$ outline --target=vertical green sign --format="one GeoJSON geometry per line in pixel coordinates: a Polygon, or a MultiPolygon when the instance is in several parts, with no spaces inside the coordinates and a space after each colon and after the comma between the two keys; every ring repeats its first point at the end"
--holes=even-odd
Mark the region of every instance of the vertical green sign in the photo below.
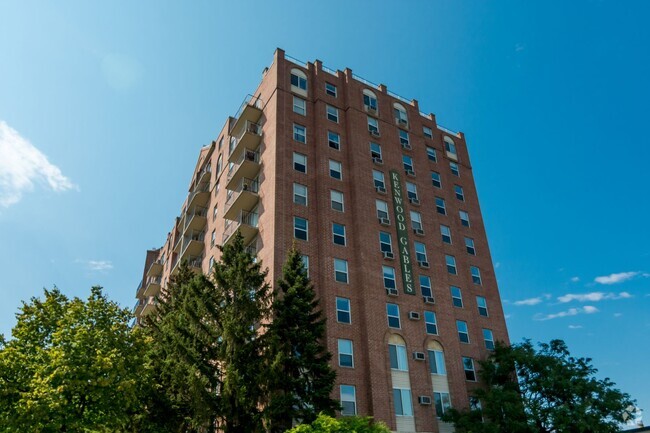
{"type": "Polygon", "coordinates": [[[391,185],[394,209],[396,217],[398,247],[404,288],[404,293],[412,295],[415,295],[414,282],[408,239],[408,233],[405,214],[404,201],[402,190],[402,186],[399,173],[391,169],[390,173],[391,185]]]}

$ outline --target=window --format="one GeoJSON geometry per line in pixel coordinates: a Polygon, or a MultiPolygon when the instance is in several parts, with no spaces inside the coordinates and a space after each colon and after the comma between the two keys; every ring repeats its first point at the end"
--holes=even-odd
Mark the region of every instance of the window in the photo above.
{"type": "Polygon", "coordinates": [[[295,170],[302,173],[307,173],[307,156],[299,153],[294,152],[293,155],[293,164],[294,170],[295,170]]]}
{"type": "Polygon", "coordinates": [[[421,267],[424,263],[428,264],[425,244],[416,241],[415,243],[414,241],[414,246],[416,255],[416,259],[420,265],[421,267]]]}
{"type": "Polygon", "coordinates": [[[218,150],[222,150],[221,149],[223,145],[223,143],[224,137],[222,136],[219,141],[218,146],[218,150]]]}
{"type": "Polygon", "coordinates": [[[294,238],[307,241],[308,239],[308,220],[298,217],[294,217],[294,238]]]}
{"type": "Polygon", "coordinates": [[[473,359],[469,357],[462,357],[463,368],[465,373],[466,380],[469,381],[476,381],[476,373],[475,371],[473,359]]]}
{"type": "Polygon", "coordinates": [[[396,122],[397,123],[401,125],[407,125],[408,123],[408,117],[405,108],[399,104],[396,103],[393,105],[394,109],[394,115],[396,122]]]}
{"type": "Polygon", "coordinates": [[[307,277],[309,277],[309,256],[305,255],[301,255],[301,259],[303,267],[303,268],[305,271],[307,277]]]}
{"type": "Polygon", "coordinates": [[[214,247],[216,240],[216,229],[212,231],[211,236],[211,247],[214,247]]]}
{"type": "Polygon", "coordinates": [[[431,128],[424,126],[423,127],[423,135],[427,138],[433,139],[433,132],[431,128]]]}
{"type": "Polygon", "coordinates": [[[437,162],[437,158],[436,151],[434,148],[427,146],[426,149],[427,157],[430,161],[435,162],[437,162]]]}
{"type": "Polygon", "coordinates": [[[333,243],[337,245],[345,246],[346,244],[346,239],[345,226],[337,223],[333,223],[332,225],[333,243]]]}
{"type": "Polygon", "coordinates": [[[434,402],[436,410],[436,414],[439,419],[446,411],[448,411],[451,407],[451,402],[449,393],[441,392],[434,392],[434,402]]]}
{"type": "Polygon", "coordinates": [[[431,311],[424,311],[424,313],[425,329],[427,334],[436,335],[438,334],[436,318],[435,313],[431,311]]]}
{"type": "Polygon", "coordinates": [[[375,188],[377,188],[385,190],[386,189],[385,182],[385,177],[383,172],[377,170],[373,170],[373,180],[375,188]]]}
{"type": "Polygon", "coordinates": [[[218,213],[218,207],[216,204],[213,208],[213,221],[216,220],[218,213]]]}
{"type": "Polygon", "coordinates": [[[456,321],[458,334],[460,342],[469,344],[470,340],[469,341],[468,327],[466,322],[458,320],[456,321]]]}
{"type": "Polygon", "coordinates": [[[379,232],[380,251],[385,252],[392,253],[392,241],[390,233],[383,232],[379,232]]]}
{"type": "Polygon", "coordinates": [[[410,143],[408,132],[403,130],[399,129],[399,141],[403,148],[409,149],[411,148],[410,143]]]}
{"type": "Polygon", "coordinates": [[[445,257],[447,270],[449,274],[456,275],[457,275],[457,271],[455,258],[454,256],[446,255],[445,257]]]}
{"type": "Polygon", "coordinates": [[[341,180],[342,178],[342,164],[339,162],[333,160],[329,160],[329,167],[330,177],[335,178],[333,179],[341,180]]]}
{"type": "Polygon", "coordinates": [[[306,114],[306,101],[294,95],[293,100],[293,111],[298,114],[305,116],[306,114]]]}
{"type": "Polygon", "coordinates": [[[467,253],[471,255],[475,255],[475,251],[474,240],[470,238],[465,237],[465,242],[467,253]]]}
{"type": "Polygon", "coordinates": [[[354,367],[353,362],[353,343],[351,340],[343,339],[338,339],[338,350],[339,366],[344,367],[354,367]]]}
{"type": "Polygon", "coordinates": [[[368,117],[368,128],[369,132],[373,135],[379,135],[379,128],[377,119],[370,117],[368,117]]]}
{"type": "Polygon", "coordinates": [[[407,196],[410,202],[412,202],[419,203],[417,190],[417,186],[414,184],[406,181],[407,196]]]}
{"type": "Polygon", "coordinates": [[[397,344],[389,344],[389,348],[390,368],[393,369],[403,371],[408,371],[408,361],[406,349],[405,345],[397,344]]]}
{"type": "Polygon", "coordinates": [[[337,98],[337,88],[335,85],[328,83],[326,83],[325,86],[325,90],[327,95],[337,98]]]}
{"type": "Polygon", "coordinates": [[[338,109],[332,106],[327,105],[326,108],[326,116],[328,120],[338,123],[339,117],[338,109]]]}
{"type": "Polygon", "coordinates": [[[293,139],[301,143],[306,143],[306,128],[303,126],[294,123],[293,128],[293,139]]]}
{"type": "MultiPolygon", "coordinates": [[[[216,169],[217,176],[221,173],[223,166],[223,155],[220,154],[217,161],[217,171],[216,169]]],[[[223,139],[222,137],[222,139],[221,142],[223,139]]]]}
{"type": "Polygon", "coordinates": [[[237,142],[237,141],[236,137],[231,137],[229,141],[229,152],[228,154],[230,155],[235,146],[237,142]]]}
{"type": "Polygon", "coordinates": [[[342,192],[341,192],[333,190],[330,191],[331,201],[331,206],[334,210],[342,212],[344,211],[344,197],[342,192]]]}
{"type": "Polygon", "coordinates": [[[383,219],[387,221],[389,220],[388,208],[388,204],[385,202],[381,200],[376,200],[376,204],[377,216],[380,220],[383,219]]]}
{"type": "Polygon", "coordinates": [[[308,201],[307,200],[308,195],[307,194],[307,187],[297,183],[293,183],[293,199],[294,203],[301,205],[307,206],[308,201]]]}
{"type": "Polygon", "coordinates": [[[212,269],[214,265],[215,261],[213,256],[211,256],[209,262],[209,269],[212,269]]]}
{"type": "Polygon", "coordinates": [[[395,304],[389,303],[386,305],[387,309],[388,326],[392,328],[400,329],[401,326],[400,321],[399,310],[399,306],[395,304]]]}
{"type": "Polygon", "coordinates": [[[387,266],[382,266],[384,287],[388,289],[394,289],[396,288],[395,277],[395,270],[393,267],[387,266]]]}
{"type": "Polygon", "coordinates": [[[480,399],[474,396],[470,396],[469,404],[471,412],[472,411],[482,411],[482,408],[480,399]]]}
{"type": "Polygon", "coordinates": [[[455,176],[460,177],[459,171],[459,167],[457,163],[451,162],[450,163],[450,167],[451,173],[455,176]]]}
{"type": "Polygon", "coordinates": [[[440,225],[440,230],[442,241],[443,243],[452,244],[451,231],[449,227],[444,225],[440,225]]]}
{"type": "Polygon", "coordinates": [[[403,155],[402,158],[403,163],[403,167],[406,173],[409,174],[413,175],[414,173],[413,161],[411,157],[407,155],[403,155]]]}
{"type": "Polygon", "coordinates": [[[340,259],[334,258],[335,281],[343,283],[348,283],[348,264],[347,260],[340,259]]]}
{"type": "Polygon", "coordinates": [[[461,210],[459,212],[461,223],[462,225],[466,227],[470,227],[470,223],[469,214],[466,212],[461,210]]]}
{"type": "Polygon", "coordinates": [[[419,212],[414,211],[410,211],[410,214],[412,226],[413,230],[423,230],[422,228],[421,215],[419,212]]]}
{"type": "Polygon", "coordinates": [[[363,100],[364,108],[368,111],[372,111],[376,112],[377,110],[377,99],[374,93],[366,89],[363,92],[363,100]]]}
{"type": "Polygon", "coordinates": [[[296,90],[298,89],[306,92],[307,88],[307,78],[305,74],[301,71],[297,69],[291,69],[291,82],[292,90],[296,90]]]}
{"type": "Polygon", "coordinates": [[[411,397],[411,389],[393,388],[393,392],[395,413],[396,416],[407,416],[412,417],[413,413],[411,397]]]}
{"type": "Polygon", "coordinates": [[[420,287],[422,295],[422,296],[427,297],[432,297],[431,282],[430,277],[424,275],[420,275],[419,278],[420,287]]]}
{"type": "Polygon", "coordinates": [[[482,283],[481,276],[479,268],[474,266],[470,266],[472,281],[474,284],[481,285],[482,283]]]}
{"type": "Polygon", "coordinates": [[[483,336],[486,349],[490,350],[494,350],[495,347],[494,342],[493,334],[491,330],[489,329],[485,329],[485,328],[481,331],[483,331],[483,336]]]}
{"type": "Polygon", "coordinates": [[[431,172],[431,177],[432,183],[434,187],[440,188],[442,187],[441,182],[441,178],[439,173],[437,172],[431,172]]]}
{"type": "MultiPolygon", "coordinates": [[[[220,189],[220,182],[221,181],[217,180],[215,186],[215,194],[214,192],[215,197],[216,197],[220,189]]],[[[229,170],[229,175],[231,171],[232,170],[229,170]]]]}
{"type": "Polygon", "coordinates": [[[444,354],[438,344],[439,349],[435,348],[428,350],[430,371],[431,374],[442,375],[446,375],[446,370],[444,358],[444,354]]]}
{"type": "Polygon", "coordinates": [[[452,300],[452,303],[454,307],[463,308],[462,294],[461,289],[455,286],[451,286],[450,288],[452,300]]]}
{"type": "Polygon", "coordinates": [[[446,211],[445,200],[442,198],[438,197],[437,196],[435,200],[436,204],[436,210],[439,214],[446,215],[446,211]]]}
{"type": "Polygon", "coordinates": [[[356,391],[355,386],[351,385],[340,385],[340,399],[342,408],[341,411],[341,415],[346,416],[353,416],[357,414],[356,401],[356,391]]]}
{"type": "Polygon", "coordinates": [[[481,296],[477,296],[476,298],[478,310],[479,315],[481,316],[488,317],[488,311],[486,298],[485,298],[481,296]]]}
{"type": "Polygon", "coordinates": [[[330,147],[336,150],[340,150],[340,136],[337,132],[328,131],[328,141],[329,147],[330,147]]]}
{"type": "Polygon", "coordinates": [[[464,201],[464,194],[462,186],[456,185],[454,187],[455,194],[457,199],[461,201],[464,201]]]}
{"type": "Polygon", "coordinates": [[[382,158],[382,154],[381,147],[378,143],[370,142],[370,148],[371,158],[381,160],[382,158]]]}
{"type": "Polygon", "coordinates": [[[456,147],[452,139],[448,137],[444,138],[445,149],[448,155],[449,156],[455,158],[457,157],[457,154],[456,147]]]}
{"type": "Polygon", "coordinates": [[[340,323],[351,324],[351,317],[350,300],[346,298],[342,298],[336,297],[336,311],[337,321],[340,323]]]}

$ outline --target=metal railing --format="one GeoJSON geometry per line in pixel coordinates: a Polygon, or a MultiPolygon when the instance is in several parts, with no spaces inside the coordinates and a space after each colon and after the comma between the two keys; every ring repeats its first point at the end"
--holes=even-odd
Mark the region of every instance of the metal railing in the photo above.
{"type": "Polygon", "coordinates": [[[226,202],[226,206],[229,206],[236,201],[239,196],[242,192],[251,192],[257,194],[259,190],[259,183],[257,180],[246,178],[242,178],[237,184],[235,188],[230,191],[234,192],[227,198],[226,202]]]}
{"type": "Polygon", "coordinates": [[[207,207],[195,206],[185,215],[184,222],[183,231],[185,231],[195,217],[202,217],[207,218],[208,211],[207,207]]]}
{"type": "Polygon", "coordinates": [[[379,89],[379,85],[376,84],[360,76],[353,73],[352,76],[354,79],[374,88],[379,89]]]}
{"type": "Polygon", "coordinates": [[[263,109],[263,101],[258,97],[249,94],[245,98],[237,112],[233,118],[238,119],[246,107],[251,106],[259,109],[263,109]]]}
{"type": "Polygon", "coordinates": [[[413,104],[412,100],[409,100],[391,91],[387,91],[388,95],[389,95],[397,99],[410,105],[414,105],[413,104]]]}
{"type": "Polygon", "coordinates": [[[147,285],[152,284],[156,284],[160,285],[162,281],[162,278],[159,276],[155,277],[149,277],[147,280],[147,285]]]}
{"type": "Polygon", "coordinates": [[[459,137],[460,135],[459,133],[451,130],[445,127],[438,124],[439,125],[436,125],[438,129],[443,131],[449,134],[451,134],[459,137]]]}
{"type": "Polygon", "coordinates": [[[259,215],[255,212],[244,211],[242,210],[237,216],[235,220],[226,220],[223,237],[223,243],[225,243],[230,236],[236,232],[240,225],[244,224],[252,227],[257,228],[259,215]]]}

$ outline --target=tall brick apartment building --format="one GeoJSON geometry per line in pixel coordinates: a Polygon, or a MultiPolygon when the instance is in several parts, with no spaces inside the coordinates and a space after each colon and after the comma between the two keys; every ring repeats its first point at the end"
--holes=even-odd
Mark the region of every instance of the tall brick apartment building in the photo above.
{"type": "Polygon", "coordinates": [[[496,340],[509,340],[464,136],[438,126],[434,115],[420,112],[417,100],[408,101],[353,74],[351,70],[334,71],[324,67],[320,61],[304,64],[288,57],[278,48],[259,85],[234,117],[229,117],[216,140],[201,149],[182,210],[161,249],[148,251],[142,281],[137,293],[136,316],[141,317],[155,309],[155,295],[164,288],[180,262],[186,259],[195,270],[207,272],[220,254],[217,246],[230,242],[239,228],[250,248],[269,269],[269,282],[277,281],[288,250],[295,241],[302,254],[327,319],[327,342],[337,374],[335,396],[341,400],[344,414],[372,415],[399,432],[451,431],[450,426],[440,422],[438,416],[450,406],[465,407],[470,404],[468,393],[476,384],[476,361],[487,357],[496,340]]]}

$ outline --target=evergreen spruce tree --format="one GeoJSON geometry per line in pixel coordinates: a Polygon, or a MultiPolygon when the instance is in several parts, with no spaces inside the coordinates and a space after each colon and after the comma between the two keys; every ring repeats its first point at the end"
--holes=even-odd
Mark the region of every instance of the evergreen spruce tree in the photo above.
{"type": "Polygon", "coordinates": [[[331,414],[340,407],[337,401],[331,399],[330,394],[334,386],[335,373],[329,365],[331,355],[323,344],[325,332],[325,321],[318,307],[318,302],[302,261],[300,252],[292,246],[283,269],[282,278],[278,281],[272,305],[272,320],[264,337],[267,342],[267,371],[265,381],[266,385],[267,399],[264,412],[267,431],[274,433],[283,432],[291,428],[293,421],[308,423],[314,421],[320,412],[331,414]]]}

